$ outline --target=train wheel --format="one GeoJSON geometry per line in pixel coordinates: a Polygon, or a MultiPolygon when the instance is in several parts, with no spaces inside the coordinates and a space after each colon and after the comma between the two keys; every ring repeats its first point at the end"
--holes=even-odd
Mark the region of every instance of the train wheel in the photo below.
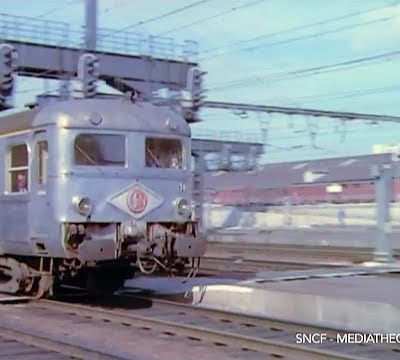
{"type": "Polygon", "coordinates": [[[51,291],[53,283],[53,276],[49,273],[40,272],[29,267],[28,265],[10,257],[0,257],[0,291],[2,292],[14,294],[19,293],[35,297],[36,298],[40,298],[48,295],[51,291]]]}

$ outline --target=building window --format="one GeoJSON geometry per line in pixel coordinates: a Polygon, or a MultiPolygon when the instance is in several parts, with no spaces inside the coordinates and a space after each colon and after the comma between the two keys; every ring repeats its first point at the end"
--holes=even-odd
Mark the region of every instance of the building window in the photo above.
{"type": "Polygon", "coordinates": [[[145,146],[146,146],[146,166],[149,167],[164,168],[168,168],[183,169],[184,166],[183,161],[183,151],[181,141],[177,139],[153,138],[147,138],[145,146]]]}
{"type": "Polygon", "coordinates": [[[47,183],[48,165],[48,145],[47,141],[40,141],[36,143],[35,154],[37,160],[36,177],[37,182],[41,185],[45,185],[47,183]]]}
{"type": "Polygon", "coordinates": [[[12,193],[23,192],[27,192],[29,188],[28,177],[28,150],[26,144],[21,144],[12,146],[9,149],[8,174],[7,191],[12,193]]]}
{"type": "Polygon", "coordinates": [[[81,134],[76,137],[74,145],[74,160],[76,165],[93,166],[125,166],[125,136],[121,135],[105,134],[81,134]]]}

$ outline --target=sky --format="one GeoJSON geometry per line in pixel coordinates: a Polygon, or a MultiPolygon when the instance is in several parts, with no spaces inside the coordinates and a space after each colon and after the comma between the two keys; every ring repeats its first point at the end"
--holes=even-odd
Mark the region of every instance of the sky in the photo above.
{"type": "MultiPolygon", "coordinates": [[[[400,1],[378,0],[196,0],[98,0],[98,26],[123,32],[124,29],[146,36],[153,35],[172,38],[178,44],[190,39],[197,42],[199,51],[197,61],[207,73],[205,84],[208,100],[215,100],[266,105],[298,107],[392,115],[400,115],[399,93],[400,89],[400,1]]],[[[271,162],[365,154],[370,152],[374,144],[400,144],[400,124],[390,123],[373,124],[362,121],[344,122],[332,119],[249,113],[241,115],[228,111],[204,109],[201,114],[202,122],[191,127],[195,136],[210,136],[223,139],[262,140],[266,143],[264,162],[271,162]]],[[[72,31],[79,30],[84,23],[84,0],[2,0],[1,13],[44,20],[68,23],[72,31]]],[[[40,79],[18,78],[14,104],[19,107],[34,100],[36,93],[59,87],[57,83],[40,79]]],[[[57,25],[49,23],[51,28],[57,25]]]]}

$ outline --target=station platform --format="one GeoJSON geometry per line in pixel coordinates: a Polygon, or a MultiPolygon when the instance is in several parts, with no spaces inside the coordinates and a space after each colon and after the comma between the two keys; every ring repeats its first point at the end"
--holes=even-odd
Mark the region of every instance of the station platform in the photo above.
{"type": "Polygon", "coordinates": [[[136,288],[149,289],[160,294],[185,292],[185,298],[189,299],[196,306],[255,316],[301,324],[317,325],[325,328],[372,333],[397,333],[400,328],[400,264],[383,265],[377,264],[365,264],[337,269],[315,269],[284,271],[264,271],[247,280],[204,278],[191,279],[183,284],[180,278],[138,279],[131,280],[129,285],[136,288]]]}
{"type": "Polygon", "coordinates": [[[259,275],[254,279],[246,280],[234,285],[211,285],[193,288],[193,302],[199,306],[209,307],[239,313],[288,321],[303,324],[316,324],[328,328],[353,331],[386,333],[397,332],[400,328],[400,265],[394,266],[356,266],[339,269],[319,269],[278,272],[265,272],[259,275]]]}

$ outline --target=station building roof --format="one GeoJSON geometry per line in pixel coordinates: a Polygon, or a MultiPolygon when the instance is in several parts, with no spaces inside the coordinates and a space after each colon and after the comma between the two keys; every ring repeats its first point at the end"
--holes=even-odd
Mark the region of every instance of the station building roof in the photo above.
{"type": "MultiPolygon", "coordinates": [[[[250,187],[255,188],[277,188],[292,185],[303,185],[319,183],[340,183],[347,182],[372,181],[372,165],[389,164],[394,163],[394,157],[390,154],[372,154],[359,156],[334,158],[278,163],[262,165],[259,169],[248,172],[210,172],[205,175],[205,185],[206,189],[222,190],[230,190],[241,189],[250,187]]],[[[400,167],[400,161],[397,161],[398,166],[400,167]]],[[[399,177],[400,170],[397,173],[399,177]]]]}

